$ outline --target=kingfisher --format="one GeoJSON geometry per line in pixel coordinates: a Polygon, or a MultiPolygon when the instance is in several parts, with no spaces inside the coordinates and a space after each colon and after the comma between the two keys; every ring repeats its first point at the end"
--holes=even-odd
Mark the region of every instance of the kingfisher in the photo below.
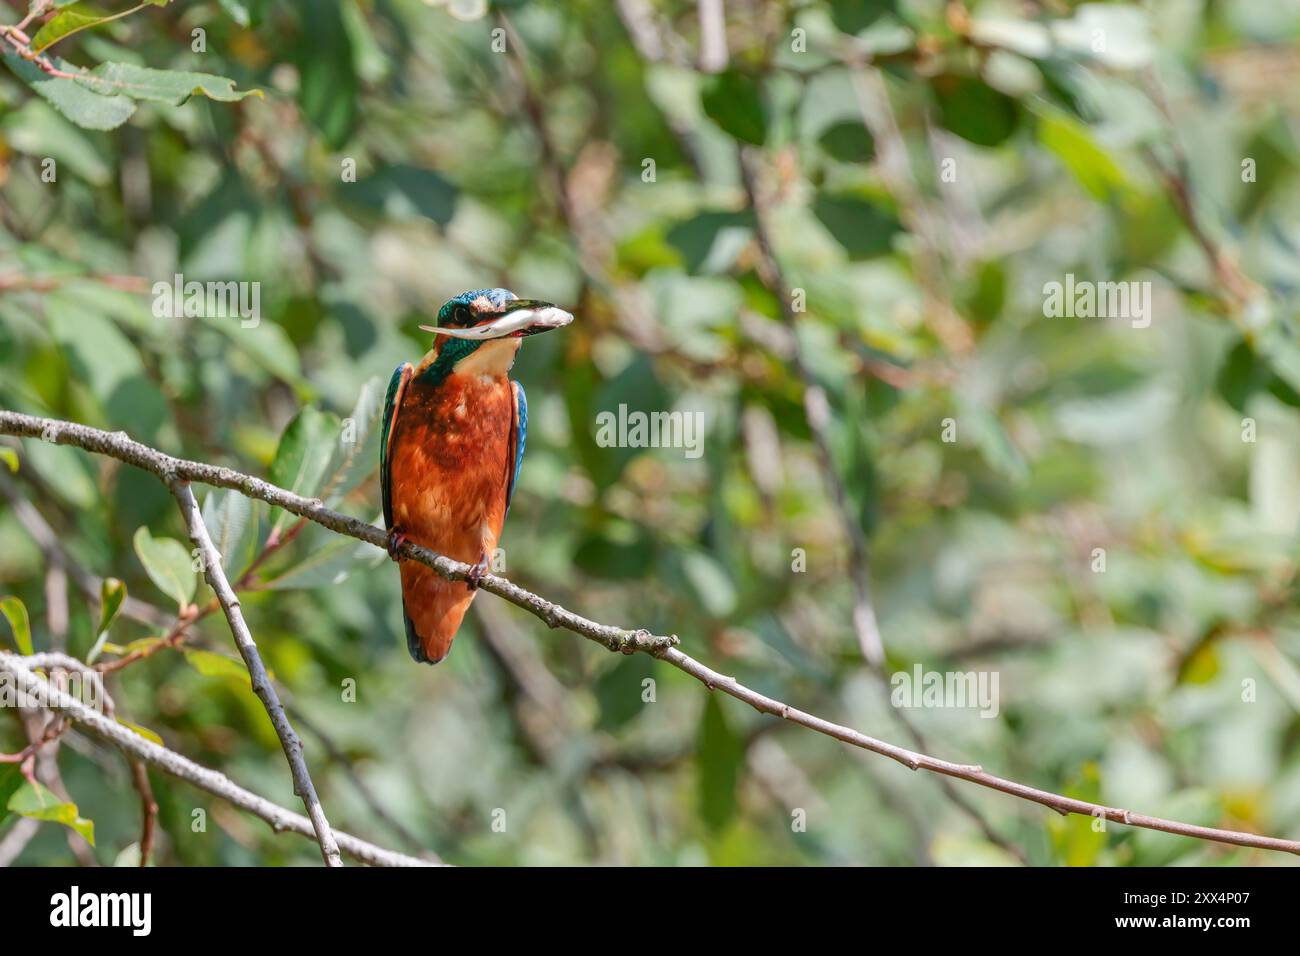
{"type": "Polygon", "coordinates": [[[448,581],[424,564],[400,561],[404,624],[409,653],[418,662],[436,664],[446,656],[501,534],[520,471],[527,434],[527,405],[523,386],[507,377],[524,337],[567,326],[574,316],[549,302],[521,299],[509,290],[497,288],[464,292],[447,301],[439,311],[436,326],[419,326],[436,337],[418,366],[405,362],[395,370],[387,391],[380,451],[380,476],[389,554],[399,562],[399,548],[408,540],[474,567],[464,581],[448,581]]]}

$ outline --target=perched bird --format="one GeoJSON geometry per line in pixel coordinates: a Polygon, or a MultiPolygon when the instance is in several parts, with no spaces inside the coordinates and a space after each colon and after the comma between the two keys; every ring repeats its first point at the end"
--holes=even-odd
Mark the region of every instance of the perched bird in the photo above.
{"type": "Polygon", "coordinates": [[[390,555],[398,561],[398,549],[408,540],[475,567],[464,582],[446,580],[424,564],[400,562],[404,620],[408,648],[415,661],[437,664],[446,656],[501,533],[524,455],[528,411],[522,386],[506,377],[524,337],[568,325],[574,316],[550,303],[520,299],[504,288],[464,292],[442,305],[436,327],[420,326],[435,335],[431,349],[415,367],[406,362],[397,368],[388,387],[381,440],[381,484],[390,555]]]}

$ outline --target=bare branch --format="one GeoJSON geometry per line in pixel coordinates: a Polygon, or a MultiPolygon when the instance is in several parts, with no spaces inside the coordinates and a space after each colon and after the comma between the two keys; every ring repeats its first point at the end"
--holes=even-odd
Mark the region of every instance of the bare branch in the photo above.
{"type": "MultiPolygon", "coordinates": [[[[127,727],[92,709],[33,673],[31,661],[10,653],[0,653],[0,670],[13,676],[20,692],[47,707],[64,713],[85,728],[129,754],[171,775],[188,782],[268,822],[276,832],[288,831],[314,839],[316,832],[312,821],[241,787],[219,772],[206,768],[167,748],[148,740],[127,727]]],[[[338,848],[362,863],[381,866],[428,866],[429,862],[379,847],[343,832],[335,832],[338,848]]]]}
{"type": "Polygon", "coordinates": [[[238,649],[250,674],[252,688],[262,702],[270,718],[289,763],[294,782],[294,792],[302,799],[310,817],[326,866],[342,867],[339,851],[310,776],[303,754],[302,742],[293,729],[262,661],[258,649],[242,613],[240,600],[228,581],[221,563],[222,558],[213,544],[203,519],[199,505],[188,482],[180,478],[165,479],[180,507],[191,540],[198,550],[205,576],[222,607],[238,649]]]}
{"type": "MultiPolygon", "coordinates": [[[[756,692],[728,676],[722,675],[679,650],[677,636],[657,636],[643,629],[626,629],[591,621],[497,575],[484,574],[478,586],[528,611],[552,627],[562,627],[611,650],[623,653],[645,652],[756,709],[898,762],[914,770],[922,770],[962,780],[1051,808],[1059,813],[1100,817],[1112,822],[1223,843],[1300,854],[1300,841],[1188,824],[1067,797],[989,774],[980,767],[942,760],[860,733],[756,692]]],[[[76,424],[0,410],[0,434],[39,437],[112,457],[172,480],[193,481],[233,489],[380,548],[387,548],[387,534],[381,529],[233,469],[173,457],[132,440],[124,433],[111,433],[76,424]]],[[[428,566],[449,580],[463,580],[473,568],[408,541],[401,546],[400,555],[428,566]]],[[[114,743],[125,733],[133,745],[157,749],[140,755],[151,761],[185,759],[138,737],[120,725],[112,724],[114,743]]],[[[283,826],[301,833],[310,832],[310,821],[271,804],[274,813],[301,821],[301,828],[283,826]]],[[[222,775],[190,764],[200,774],[211,774],[230,786],[222,775]]],[[[13,656],[0,655],[0,663],[10,669],[13,656]]],[[[83,713],[104,720],[72,700],[83,713]]],[[[340,835],[340,848],[353,854],[340,835]]]]}

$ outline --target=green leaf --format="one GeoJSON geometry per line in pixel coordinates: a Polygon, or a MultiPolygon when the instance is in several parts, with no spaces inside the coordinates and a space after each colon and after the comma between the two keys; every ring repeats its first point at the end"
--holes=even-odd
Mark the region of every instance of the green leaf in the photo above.
{"type": "Polygon", "coordinates": [[[120,718],[118,718],[117,723],[129,729],[148,740],[161,746],[163,745],[163,741],[160,735],[148,728],[120,718]]]}
{"type": "Polygon", "coordinates": [[[843,121],[831,125],[821,133],[818,139],[819,145],[832,157],[843,162],[864,163],[870,162],[876,150],[873,137],[861,121],[843,121]]]}
{"type": "Polygon", "coordinates": [[[41,159],[48,157],[55,160],[60,172],[65,168],[92,185],[106,187],[112,180],[112,165],[105,156],[102,145],[59,113],[43,99],[31,98],[18,110],[7,115],[0,126],[6,139],[14,149],[41,159]]]}
{"type": "Polygon", "coordinates": [[[105,578],[101,585],[101,613],[98,631],[101,635],[107,632],[112,622],[118,613],[127,595],[126,585],[121,581],[115,578],[105,578]]]}
{"type": "Polygon", "coordinates": [[[665,237],[668,243],[681,253],[688,271],[692,273],[720,273],[730,269],[741,249],[748,245],[753,233],[754,218],[752,210],[739,211],[703,211],[671,227],[665,237]]]}
{"type": "Polygon", "coordinates": [[[110,130],[122,125],[135,113],[136,105],[132,99],[121,95],[100,95],[81,85],[79,68],[53,55],[46,56],[54,68],[63,73],[79,75],[75,78],[68,76],[53,76],[19,55],[7,44],[0,44],[0,55],[10,70],[75,124],[87,129],[110,130]]]}
{"type": "Polygon", "coordinates": [[[19,653],[25,656],[31,655],[34,651],[31,636],[29,619],[27,610],[23,602],[15,596],[8,596],[0,599],[0,612],[8,621],[12,631],[15,645],[19,653]]]}
{"type": "Polygon", "coordinates": [[[342,422],[330,461],[326,469],[322,498],[333,506],[377,470],[379,458],[380,430],[387,386],[379,377],[373,377],[363,385],[351,414],[342,422]]]}
{"type": "Polygon", "coordinates": [[[762,145],[766,137],[766,118],[757,78],[732,69],[706,78],[702,94],[702,106],[707,116],[726,132],[738,140],[755,145],[762,145]]]}
{"type": "Polygon", "coordinates": [[[250,10],[250,4],[239,0],[218,0],[220,6],[240,27],[247,28],[252,25],[253,16],[250,10]]]}
{"type": "Polygon", "coordinates": [[[1054,154],[1084,188],[1096,199],[1106,201],[1130,188],[1123,171],[1094,140],[1087,126],[1057,109],[1040,108],[1037,135],[1039,142],[1054,154]]]}
{"type": "Polygon", "coordinates": [[[895,10],[896,0],[831,0],[830,11],[832,21],[839,30],[848,34],[856,34],[870,26],[884,14],[895,10]]]}
{"type": "Polygon", "coordinates": [[[380,168],[354,184],[344,184],[343,197],[380,212],[392,220],[403,221],[422,217],[445,226],[451,219],[454,211],[456,188],[436,171],[406,164],[392,164],[380,168]]]}
{"type": "Polygon", "coordinates": [[[32,38],[30,45],[33,52],[40,53],[61,39],[80,31],[121,17],[139,8],[108,14],[101,13],[85,3],[76,3],[65,7],[42,26],[32,38]]]}
{"type": "Polygon", "coordinates": [[[377,567],[387,559],[385,552],[368,544],[330,534],[320,547],[308,547],[306,557],[299,563],[282,572],[275,578],[264,584],[266,588],[276,590],[311,589],[336,585],[340,583],[358,569],[377,567]]]}
{"type": "Polygon", "coordinates": [[[236,90],[232,79],[211,74],[153,69],[133,64],[108,62],[101,64],[89,73],[80,76],[77,82],[100,95],[123,94],[133,99],[166,103],[173,106],[180,106],[195,95],[201,95],[213,100],[225,102],[239,101],[251,95],[264,96],[260,89],[236,90]]]}
{"type": "Polygon", "coordinates": [[[0,461],[6,465],[12,473],[17,473],[19,469],[19,459],[15,450],[6,446],[0,446],[0,461]]]}
{"type": "Polygon", "coordinates": [[[246,668],[242,662],[213,652],[196,649],[185,649],[185,659],[197,671],[205,676],[234,679],[251,685],[251,679],[246,668]]]}
{"type": "Polygon", "coordinates": [[[595,683],[594,690],[599,706],[599,728],[607,732],[615,730],[646,711],[647,704],[642,698],[644,691],[643,680],[651,677],[654,663],[647,655],[636,654],[622,658],[606,670],[595,683]]]}
{"type": "MultiPolygon", "coordinates": [[[[305,498],[315,498],[321,491],[341,431],[340,422],[335,416],[307,405],[292,420],[282,436],[276,455],[270,469],[270,481],[305,498]]],[[[273,526],[276,531],[296,516],[280,511],[273,526]]]]}
{"type": "Polygon", "coordinates": [[[1286,380],[1275,373],[1269,361],[1260,354],[1244,338],[1238,340],[1225,358],[1216,378],[1216,390],[1235,411],[1245,414],[1247,404],[1251,396],[1260,391],[1267,391],[1280,401],[1292,406],[1300,406],[1300,394],[1286,380]]]}
{"type": "Polygon", "coordinates": [[[901,230],[898,221],[873,203],[859,196],[847,194],[837,195],[818,194],[813,205],[814,214],[845,250],[851,259],[863,259],[886,254],[891,250],[893,237],[901,230]]]}
{"type": "Polygon", "coordinates": [[[710,694],[706,699],[698,736],[697,756],[699,809],[703,821],[710,830],[716,832],[724,828],[734,815],[737,803],[736,792],[744,751],[743,743],[730,728],[723,712],[718,694],[710,694]]]}
{"type": "Polygon", "coordinates": [[[299,74],[298,99],[306,117],[333,150],[342,148],[351,136],[358,112],[358,86],[351,40],[343,21],[339,3],[332,0],[305,0],[301,20],[304,26],[296,57],[299,74]]]}
{"type": "Polygon", "coordinates": [[[8,809],[8,803],[10,799],[24,783],[24,778],[17,764],[8,764],[0,766],[0,828],[3,828],[5,822],[10,813],[8,809]]]}
{"type": "Polygon", "coordinates": [[[252,501],[236,491],[227,490],[223,492],[209,493],[205,498],[202,508],[204,521],[214,545],[221,558],[222,566],[232,580],[236,580],[253,560],[257,542],[257,522],[252,501]]]}
{"type": "Polygon", "coordinates": [[[701,608],[707,613],[718,619],[724,619],[735,610],[738,599],[736,587],[729,572],[720,562],[706,552],[695,550],[685,550],[679,556],[683,574],[694,592],[701,608]]]}
{"type": "Polygon", "coordinates": [[[100,622],[95,642],[86,657],[86,662],[91,665],[96,661],[106,644],[111,624],[126,597],[127,591],[125,584],[116,578],[106,578],[101,584],[101,611],[100,622]]]}
{"type": "Polygon", "coordinates": [[[170,538],[154,538],[147,527],[141,525],[134,537],[134,548],[147,573],[156,586],[183,607],[192,601],[197,587],[197,577],[192,565],[191,553],[181,542],[170,538]]]}
{"type": "Polygon", "coordinates": [[[941,124],[949,131],[977,145],[991,147],[999,145],[1012,135],[1019,125],[1021,112],[1019,106],[1014,99],[994,89],[978,78],[951,74],[945,74],[932,79],[932,89],[938,106],[941,124]]]}
{"type": "Polygon", "coordinates": [[[7,806],[9,810],[22,816],[38,820],[59,823],[81,834],[93,847],[94,843],[94,825],[92,821],[82,818],[75,803],[61,801],[58,797],[42,785],[28,781],[10,797],[7,806]]]}

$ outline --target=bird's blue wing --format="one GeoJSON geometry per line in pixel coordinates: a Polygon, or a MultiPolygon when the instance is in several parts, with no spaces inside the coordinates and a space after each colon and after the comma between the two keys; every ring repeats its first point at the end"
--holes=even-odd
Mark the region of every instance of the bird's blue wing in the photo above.
{"type": "Polygon", "coordinates": [[[508,483],[507,492],[506,513],[508,513],[520,471],[526,443],[528,412],[526,397],[522,385],[516,381],[512,381],[516,399],[516,409],[513,440],[514,450],[514,461],[513,472],[508,483]]]}
{"type": "Polygon", "coordinates": [[[380,438],[380,475],[383,510],[387,529],[393,527],[390,465],[392,439],[404,393],[413,375],[413,366],[408,362],[397,367],[392,377],[387,391],[380,438]]]}

